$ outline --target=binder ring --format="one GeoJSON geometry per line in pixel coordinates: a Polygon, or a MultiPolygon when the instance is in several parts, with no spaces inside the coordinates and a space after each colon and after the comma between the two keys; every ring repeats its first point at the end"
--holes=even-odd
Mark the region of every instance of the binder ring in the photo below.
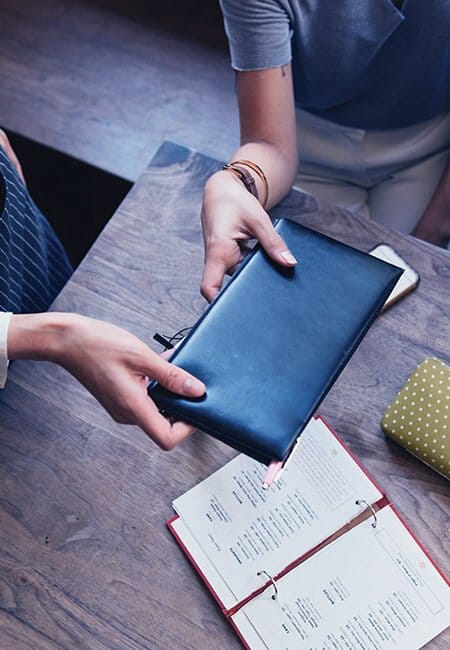
{"type": "Polygon", "coordinates": [[[270,574],[269,574],[264,570],[260,571],[258,571],[257,574],[258,576],[265,575],[269,580],[271,582],[274,589],[274,593],[271,597],[272,600],[276,600],[278,595],[278,589],[276,584],[275,581],[270,574]]]}
{"type": "Polygon", "coordinates": [[[356,505],[360,505],[365,504],[369,510],[370,510],[374,520],[371,525],[375,529],[377,525],[377,519],[376,512],[371,504],[369,504],[366,500],[360,499],[355,500],[356,505]]]}

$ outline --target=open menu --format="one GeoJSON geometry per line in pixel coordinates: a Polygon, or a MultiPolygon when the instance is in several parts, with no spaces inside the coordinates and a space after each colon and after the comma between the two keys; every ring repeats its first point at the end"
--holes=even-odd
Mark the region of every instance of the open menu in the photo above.
{"type": "Polygon", "coordinates": [[[396,648],[411,650],[421,647],[446,628],[450,620],[450,590],[448,581],[415,539],[386,497],[324,421],[318,417],[308,424],[288,465],[277,482],[267,492],[261,488],[265,467],[244,455],[239,456],[173,502],[176,515],[167,524],[240,637],[245,647],[255,650],[266,649],[350,650],[396,648]]]}

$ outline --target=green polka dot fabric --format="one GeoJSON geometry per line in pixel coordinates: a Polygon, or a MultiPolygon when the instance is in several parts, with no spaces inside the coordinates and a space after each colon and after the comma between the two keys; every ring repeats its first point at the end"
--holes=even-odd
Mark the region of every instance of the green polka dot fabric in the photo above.
{"type": "Polygon", "coordinates": [[[386,411],[381,421],[381,427],[387,436],[401,445],[412,454],[432,468],[450,480],[450,367],[436,358],[428,357],[415,370],[386,411]]]}

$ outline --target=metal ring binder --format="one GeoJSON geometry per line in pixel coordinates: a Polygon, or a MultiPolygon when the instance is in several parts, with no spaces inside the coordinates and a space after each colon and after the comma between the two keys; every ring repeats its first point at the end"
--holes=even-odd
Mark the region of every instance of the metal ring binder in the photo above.
{"type": "Polygon", "coordinates": [[[371,525],[375,529],[377,525],[377,519],[376,512],[372,505],[370,504],[365,500],[361,499],[357,499],[355,502],[357,506],[358,505],[365,504],[367,507],[371,512],[374,520],[371,525]]]}
{"type": "Polygon", "coordinates": [[[278,589],[274,579],[273,579],[271,575],[264,570],[256,572],[258,576],[260,576],[264,574],[270,581],[271,582],[274,589],[274,594],[271,596],[272,600],[276,600],[278,595],[278,589]]]}

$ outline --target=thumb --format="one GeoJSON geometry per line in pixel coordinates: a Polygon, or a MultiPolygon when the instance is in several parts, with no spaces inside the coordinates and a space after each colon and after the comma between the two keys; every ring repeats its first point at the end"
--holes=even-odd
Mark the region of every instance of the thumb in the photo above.
{"type": "Polygon", "coordinates": [[[269,217],[264,210],[252,226],[252,231],[266,252],[274,261],[283,266],[288,267],[294,266],[297,262],[295,258],[280,235],[275,230],[269,217]]]}
{"type": "Polygon", "coordinates": [[[172,392],[181,395],[189,397],[200,397],[205,394],[206,390],[205,384],[189,373],[182,369],[166,361],[159,356],[152,352],[152,359],[145,371],[146,375],[158,381],[163,387],[172,392]]]}
{"type": "MultiPolygon", "coordinates": [[[[222,257],[207,250],[206,258],[203,273],[201,284],[201,293],[206,300],[210,302],[214,299],[220,290],[228,265],[222,257]]],[[[229,267],[233,263],[231,259],[229,262],[229,267]]]]}

